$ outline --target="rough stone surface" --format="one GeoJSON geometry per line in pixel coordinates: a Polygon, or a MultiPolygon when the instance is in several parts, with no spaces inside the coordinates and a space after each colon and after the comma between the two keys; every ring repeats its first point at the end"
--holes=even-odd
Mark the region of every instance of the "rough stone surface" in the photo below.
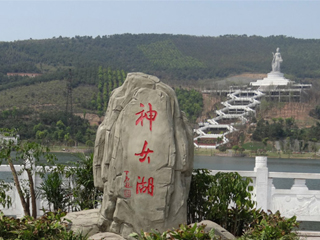
{"type": "Polygon", "coordinates": [[[86,210],[77,212],[73,212],[69,213],[65,216],[65,220],[66,218],[72,222],[69,227],[69,229],[75,232],[82,232],[83,235],[88,234],[88,236],[94,235],[95,234],[99,232],[98,224],[99,210],[100,209],[94,209],[90,210],[86,210]]]}
{"type": "Polygon", "coordinates": [[[163,231],[176,226],[182,223],[186,223],[186,202],[188,195],[193,165],[193,153],[192,132],[183,113],[180,111],[175,93],[171,88],[163,83],[156,77],[140,73],[129,73],[123,85],[113,91],[104,120],[97,130],[94,153],[94,174],[95,186],[103,190],[104,194],[99,221],[100,230],[114,232],[126,237],[132,232],[149,231],[154,228],[163,231]]]}
{"type": "Polygon", "coordinates": [[[207,232],[208,232],[212,229],[214,229],[214,232],[216,236],[221,237],[222,240],[227,240],[236,239],[235,236],[219,225],[213,222],[208,220],[205,220],[201,222],[200,221],[199,225],[202,224],[206,225],[205,229],[203,229],[207,232]]]}
{"type": "Polygon", "coordinates": [[[98,233],[88,238],[88,240],[124,240],[124,238],[117,234],[108,232],[104,232],[102,233],[98,233]]]}

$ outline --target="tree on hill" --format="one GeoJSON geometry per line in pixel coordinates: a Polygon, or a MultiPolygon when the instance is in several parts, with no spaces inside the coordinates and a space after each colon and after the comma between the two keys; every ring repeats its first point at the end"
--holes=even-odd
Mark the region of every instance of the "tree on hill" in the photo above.
{"type": "Polygon", "coordinates": [[[197,118],[201,115],[203,107],[203,101],[202,94],[199,92],[193,89],[192,90],[188,90],[180,88],[176,88],[175,90],[179,104],[181,110],[185,112],[186,115],[190,122],[195,123],[197,118]]]}

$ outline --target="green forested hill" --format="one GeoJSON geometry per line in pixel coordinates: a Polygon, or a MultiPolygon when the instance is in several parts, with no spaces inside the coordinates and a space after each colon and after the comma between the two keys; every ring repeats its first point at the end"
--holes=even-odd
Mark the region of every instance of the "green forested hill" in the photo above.
{"type": "Polygon", "coordinates": [[[87,36],[70,38],[58,38],[39,40],[30,40],[10,42],[0,42],[0,84],[1,89],[19,85],[25,85],[40,81],[61,80],[65,78],[69,68],[80,74],[81,82],[89,82],[88,78],[92,78],[91,74],[100,66],[123,70],[127,72],[138,71],[155,75],[165,80],[191,81],[201,79],[221,78],[244,72],[255,72],[266,73],[271,70],[272,51],[279,47],[284,61],[282,65],[282,72],[289,74],[301,79],[315,77],[320,78],[320,39],[298,39],[282,36],[272,36],[268,37],[227,35],[218,37],[202,37],[183,35],[155,34],[142,34],[136,35],[124,34],[92,38],[87,36]],[[6,72],[34,72],[45,74],[31,81],[16,77],[6,78],[6,72]]]}
{"type": "MultiPolygon", "coordinates": [[[[35,138],[45,142],[54,141],[66,143],[72,141],[85,143],[94,139],[94,131],[88,127],[88,122],[78,119],[75,126],[70,125],[70,118],[66,111],[67,87],[73,87],[73,111],[84,116],[88,113],[93,113],[102,116],[105,111],[112,92],[115,88],[121,86],[128,72],[142,72],[154,75],[166,82],[176,86],[193,85],[200,86],[199,80],[204,79],[211,84],[213,79],[224,81],[226,77],[246,72],[257,73],[267,73],[271,71],[272,51],[279,47],[284,61],[281,66],[282,72],[288,74],[295,80],[311,78],[320,79],[320,39],[303,40],[281,36],[262,37],[256,36],[236,36],[232,35],[216,37],[158,34],[125,34],[92,38],[87,36],[70,38],[58,38],[39,40],[30,40],[10,42],[0,42],[0,127],[17,128],[24,139],[35,138]],[[42,73],[39,77],[32,78],[26,77],[7,77],[8,72],[21,73],[25,72],[42,73]],[[72,85],[69,84],[68,79],[72,79],[72,85]]],[[[176,88],[176,92],[181,107],[186,113],[190,121],[194,123],[201,113],[203,100],[200,93],[194,90],[188,91],[182,88],[176,88]]]]}

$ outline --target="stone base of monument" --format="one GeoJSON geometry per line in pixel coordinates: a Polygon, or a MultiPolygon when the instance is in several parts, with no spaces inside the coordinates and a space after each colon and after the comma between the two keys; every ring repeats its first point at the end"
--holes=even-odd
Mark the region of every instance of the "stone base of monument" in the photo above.
{"type": "Polygon", "coordinates": [[[214,232],[217,237],[220,237],[221,240],[227,240],[236,239],[234,235],[233,235],[225,229],[223,228],[219,225],[214,222],[207,220],[205,220],[201,222],[200,221],[199,225],[201,224],[206,225],[206,226],[204,230],[206,231],[204,232],[208,232],[212,229],[214,229],[214,232]]]}
{"type": "MultiPolygon", "coordinates": [[[[70,225],[69,225],[68,229],[76,232],[80,232],[84,235],[88,234],[89,240],[124,240],[124,238],[117,234],[109,232],[99,232],[98,224],[98,220],[99,214],[100,209],[93,209],[91,210],[87,210],[76,212],[72,212],[67,214],[64,218],[71,221],[70,225]]],[[[206,220],[199,223],[206,225],[205,232],[209,232],[213,227],[215,235],[219,237],[223,240],[230,240],[236,238],[232,234],[223,228],[219,225],[211,221],[206,220]]]]}
{"type": "Polygon", "coordinates": [[[68,227],[68,230],[71,230],[75,232],[80,232],[84,235],[88,234],[88,236],[91,236],[97,233],[99,233],[98,222],[98,218],[100,209],[89,209],[91,210],[86,210],[77,212],[73,212],[69,213],[65,216],[65,219],[72,221],[71,222],[68,227]]]}
{"type": "Polygon", "coordinates": [[[258,80],[255,82],[251,82],[250,85],[253,86],[273,86],[271,85],[278,86],[286,86],[291,83],[293,83],[295,82],[285,78],[283,73],[279,72],[270,72],[269,74],[268,72],[267,78],[263,78],[262,80],[258,80]]]}
{"type": "Polygon", "coordinates": [[[102,233],[98,233],[88,238],[88,240],[126,240],[119,235],[114,233],[112,233],[108,232],[104,232],[102,233]]]}
{"type": "Polygon", "coordinates": [[[124,238],[117,234],[109,232],[100,232],[98,225],[99,215],[99,213],[100,209],[92,209],[90,210],[86,210],[77,212],[73,212],[69,213],[65,216],[65,219],[67,219],[71,221],[71,222],[68,227],[68,230],[72,230],[74,232],[80,232],[84,235],[86,235],[90,238],[87,240],[101,240],[105,239],[112,240],[124,240],[124,238]]]}

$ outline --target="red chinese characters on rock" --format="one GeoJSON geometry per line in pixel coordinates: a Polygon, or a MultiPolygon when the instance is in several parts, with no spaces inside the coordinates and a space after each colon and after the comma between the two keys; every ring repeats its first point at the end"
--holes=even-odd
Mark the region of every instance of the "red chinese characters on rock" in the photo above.
{"type": "MultiPolygon", "coordinates": [[[[138,180],[136,184],[136,194],[148,193],[151,196],[155,195],[154,194],[154,179],[155,178],[151,177],[146,181],[145,182],[145,177],[142,177],[138,176],[138,180]]],[[[151,132],[152,130],[152,124],[155,120],[157,116],[158,112],[152,109],[152,104],[148,102],[149,110],[147,111],[143,110],[134,114],[139,116],[135,123],[135,125],[141,124],[142,127],[143,125],[143,120],[146,119],[149,121],[149,128],[151,132]]],[[[143,150],[139,153],[135,153],[135,156],[140,156],[139,161],[144,162],[147,158],[148,160],[148,165],[150,162],[150,158],[149,154],[153,153],[154,151],[147,148],[148,143],[145,139],[142,149],[143,150]]],[[[140,103],[140,107],[144,108],[144,104],[140,103]]]]}
{"type": "Polygon", "coordinates": [[[142,177],[142,180],[140,176],[138,176],[138,179],[142,181],[141,182],[137,181],[136,190],[136,194],[142,193],[146,193],[146,192],[151,196],[153,196],[154,188],[154,178],[152,177],[149,178],[147,183],[145,180],[145,177],[142,177]]]}
{"type": "Polygon", "coordinates": [[[139,158],[140,163],[141,162],[144,162],[147,157],[148,159],[148,163],[150,163],[150,157],[148,155],[149,153],[153,153],[154,151],[149,149],[149,147],[146,151],[146,148],[148,143],[149,142],[145,141],[141,152],[139,153],[135,153],[135,156],[139,156],[142,158],[139,158]]]}
{"type": "Polygon", "coordinates": [[[127,189],[124,189],[124,197],[126,198],[130,198],[131,196],[131,190],[127,189]]]}
{"type": "Polygon", "coordinates": [[[132,188],[132,186],[130,186],[130,178],[128,176],[129,171],[124,171],[126,174],[124,182],[124,197],[126,198],[130,198],[131,196],[131,192],[130,188],[132,188]]]}
{"type": "Polygon", "coordinates": [[[132,188],[132,186],[130,186],[130,181],[129,183],[130,178],[128,176],[129,171],[124,171],[126,174],[124,182],[125,185],[123,186],[126,188],[132,188]]]}
{"type": "MultiPolygon", "coordinates": [[[[149,103],[148,102],[149,107],[149,111],[145,112],[145,109],[135,114],[138,115],[140,114],[139,118],[137,119],[135,125],[138,125],[140,122],[142,127],[143,125],[143,121],[145,117],[149,122],[150,127],[149,127],[151,132],[152,130],[152,122],[155,121],[155,120],[157,116],[157,111],[156,111],[152,109],[152,105],[149,103]]],[[[140,103],[140,107],[144,107],[144,104],[140,103]]]]}

